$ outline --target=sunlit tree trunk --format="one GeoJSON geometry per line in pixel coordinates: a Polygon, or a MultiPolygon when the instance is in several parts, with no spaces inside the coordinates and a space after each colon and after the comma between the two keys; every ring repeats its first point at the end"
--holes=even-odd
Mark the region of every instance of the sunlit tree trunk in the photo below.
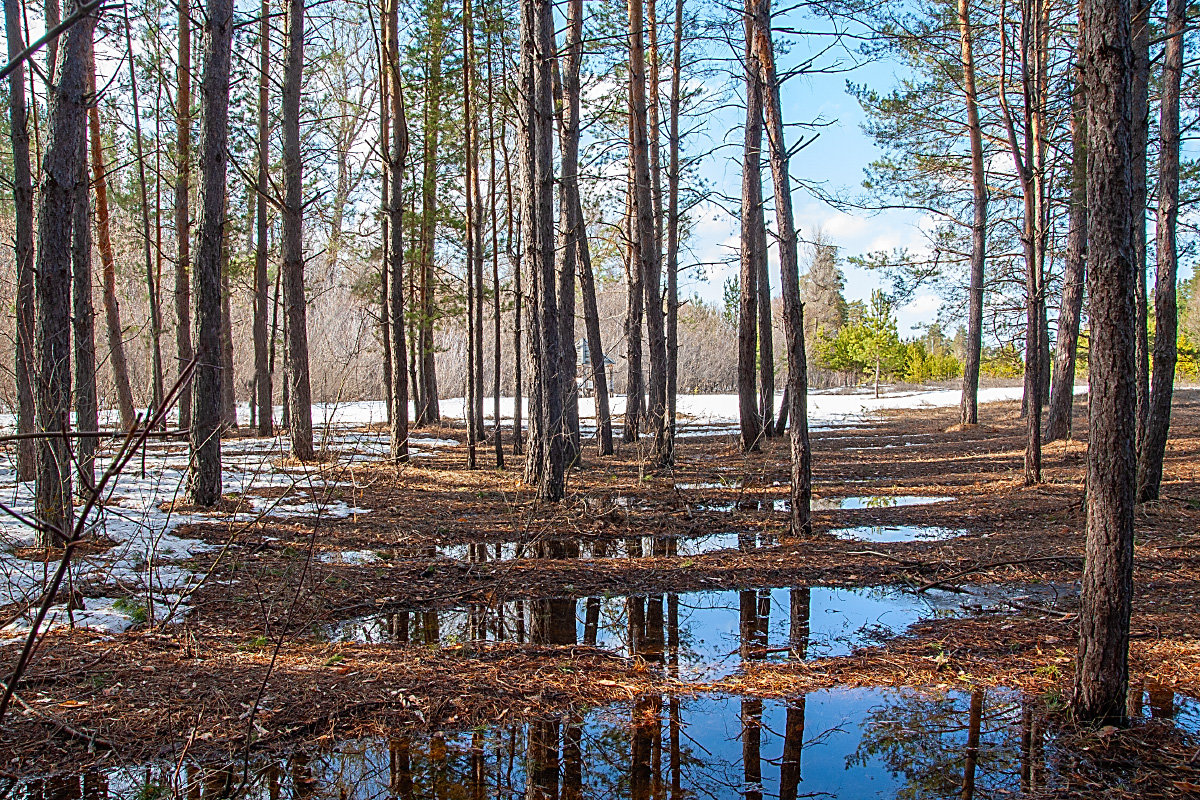
{"type": "Polygon", "coordinates": [[[1136,344],[1136,445],[1140,451],[1144,443],[1149,412],[1150,381],[1149,377],[1148,306],[1146,269],[1147,260],[1146,211],[1148,203],[1147,172],[1147,149],[1149,138],[1150,31],[1151,3],[1147,0],[1131,0],[1131,30],[1133,55],[1132,78],[1132,147],[1133,151],[1132,178],[1133,203],[1130,221],[1133,228],[1136,266],[1135,300],[1137,313],[1136,344]]]}
{"type": "MultiPolygon", "coordinates": [[[[190,0],[176,0],[178,7],[178,43],[177,64],[175,177],[174,219],[176,242],[176,256],[174,268],[174,307],[175,311],[177,374],[181,374],[194,357],[191,328],[190,235],[191,105],[191,37],[190,0]]],[[[179,427],[185,429],[191,427],[192,387],[188,382],[179,391],[179,427]]],[[[269,16],[264,13],[260,28],[269,25],[269,16]]],[[[265,83],[266,67],[260,82],[265,83]]],[[[267,46],[265,39],[261,46],[264,52],[267,46]]]]}
{"type": "Polygon", "coordinates": [[[386,60],[392,123],[389,162],[388,232],[389,236],[387,261],[390,268],[390,348],[392,387],[391,398],[391,459],[397,463],[409,460],[408,437],[409,415],[409,370],[405,320],[404,207],[404,171],[409,149],[409,137],[398,56],[398,12],[396,0],[389,0],[386,4],[386,60]]]}
{"type": "Polygon", "coordinates": [[[984,275],[986,255],[988,193],[987,191],[981,128],[977,99],[972,22],[970,18],[970,0],[958,0],[958,15],[963,73],[963,90],[966,106],[971,158],[973,220],[968,307],[968,325],[963,377],[960,422],[965,425],[978,424],[978,394],[982,339],[984,275]]]}
{"type": "Polygon", "coordinates": [[[761,166],[762,120],[762,93],[760,72],[753,49],[754,19],[763,12],[762,0],[746,0],[743,23],[746,36],[746,117],[743,135],[738,335],[737,387],[738,391],[741,444],[743,451],[757,450],[762,436],[762,420],[758,406],[755,382],[758,333],[758,283],[760,271],[760,260],[765,261],[765,224],[763,208],[761,166]]]}
{"type": "Polygon", "coordinates": [[[1146,431],[1139,450],[1138,501],[1158,500],[1169,427],[1177,354],[1177,274],[1178,256],[1176,236],[1180,189],[1180,90],[1183,66],[1187,8],[1187,0],[1169,0],[1167,11],[1167,39],[1165,47],[1159,129],[1160,133],[1157,219],[1156,224],[1155,340],[1153,350],[1154,366],[1146,431]]]}
{"type": "Polygon", "coordinates": [[[269,361],[268,323],[269,305],[268,250],[268,218],[269,166],[270,160],[268,136],[270,17],[268,0],[263,0],[260,9],[259,32],[259,62],[257,128],[257,193],[253,317],[253,332],[255,375],[255,397],[250,401],[257,404],[257,433],[261,436],[270,436],[273,432],[273,395],[272,376],[269,361]]]}
{"type": "Polygon", "coordinates": [[[674,450],[678,387],[678,330],[679,296],[678,288],[680,213],[679,209],[680,169],[680,133],[682,52],[683,0],[675,0],[670,101],[668,176],[668,197],[666,246],[667,317],[666,324],[667,374],[667,431],[670,462],[674,460],[674,450]]]}
{"type": "Polygon", "coordinates": [[[197,506],[214,506],[221,497],[221,274],[226,202],[226,179],[228,156],[228,111],[233,23],[233,0],[207,0],[208,23],[204,38],[204,71],[201,88],[203,109],[199,158],[200,210],[198,244],[194,273],[197,346],[190,439],[191,453],[187,483],[188,500],[197,506]]]}
{"type": "MultiPolygon", "coordinates": [[[[87,174],[87,136],[79,135],[78,175],[73,213],[72,252],[72,321],[74,364],[74,407],[76,428],[81,432],[94,432],[98,430],[98,396],[96,382],[96,369],[92,269],[92,248],[90,207],[87,174]]],[[[83,436],[75,444],[75,456],[78,479],[75,490],[81,498],[88,498],[95,485],[95,458],[97,439],[83,436]]]]}
{"type": "Polygon", "coordinates": [[[1133,564],[1135,479],[1136,319],[1135,290],[1137,263],[1131,219],[1137,211],[1133,204],[1133,124],[1131,16],[1129,0],[1084,0],[1082,10],[1088,141],[1088,285],[1091,346],[1089,365],[1089,432],[1087,458],[1087,533],[1080,605],[1080,634],[1073,702],[1076,717],[1087,723],[1121,724],[1125,722],[1133,564]]]}

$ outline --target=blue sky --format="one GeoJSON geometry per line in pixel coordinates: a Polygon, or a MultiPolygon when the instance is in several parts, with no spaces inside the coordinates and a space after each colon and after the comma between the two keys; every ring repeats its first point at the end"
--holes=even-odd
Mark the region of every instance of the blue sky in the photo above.
{"type": "MultiPolygon", "coordinates": [[[[894,84],[896,63],[881,61],[860,65],[847,72],[798,76],[787,82],[781,95],[786,123],[810,121],[819,117],[825,124],[815,141],[792,157],[791,172],[798,179],[820,184],[825,192],[851,198],[861,193],[865,167],[882,153],[860,127],[865,117],[856,99],[846,91],[847,80],[885,91],[894,84]]],[[[903,246],[919,252],[925,245],[919,213],[897,210],[872,213],[860,211],[848,213],[836,210],[801,187],[793,186],[795,221],[802,240],[809,240],[819,227],[828,241],[840,248],[847,300],[868,299],[872,290],[881,286],[877,275],[845,264],[844,257],[903,246]]],[[[737,223],[727,212],[713,204],[698,209],[691,247],[696,260],[706,263],[736,257],[737,223]]],[[[702,167],[702,176],[729,197],[740,195],[740,143],[723,150],[702,167]]],[[[721,303],[725,278],[738,272],[735,261],[707,269],[706,282],[687,275],[680,281],[682,294],[697,293],[707,301],[721,303]]],[[[911,332],[918,323],[933,321],[942,301],[932,293],[921,293],[897,312],[901,333],[911,332]]],[[[740,130],[744,112],[728,106],[708,123],[709,137],[716,131],[740,130]]],[[[791,52],[781,59],[783,67],[806,55],[810,42],[793,36],[791,52]]],[[[802,26],[806,22],[797,11],[775,19],[776,26],[802,26]]],[[[830,53],[825,62],[839,61],[846,67],[853,67],[847,54],[830,53]]],[[[777,267],[772,263],[772,290],[777,297],[779,284],[777,267]]],[[[770,193],[770,175],[764,174],[765,191],[770,193]]],[[[819,38],[810,46],[823,46],[827,40],[819,38]]],[[[789,138],[800,135],[799,129],[789,129],[789,138]]],[[[801,270],[806,265],[802,247],[801,270]]]]}

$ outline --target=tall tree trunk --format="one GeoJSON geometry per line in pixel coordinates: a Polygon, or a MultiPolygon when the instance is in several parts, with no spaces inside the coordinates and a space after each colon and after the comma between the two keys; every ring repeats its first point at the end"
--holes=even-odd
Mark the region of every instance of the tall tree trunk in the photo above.
{"type": "Polygon", "coordinates": [[[285,197],[283,215],[282,254],[282,284],[284,300],[287,380],[289,385],[290,423],[289,430],[292,456],[304,462],[314,457],[303,251],[303,184],[300,130],[300,98],[303,76],[303,64],[305,0],[288,0],[286,51],[282,97],[283,159],[285,197]]]}
{"type": "MultiPolygon", "coordinates": [[[[140,107],[135,58],[128,59],[134,133],[134,147],[138,173],[145,275],[150,318],[151,352],[151,405],[156,408],[160,405],[164,396],[161,344],[162,318],[159,303],[159,290],[154,269],[150,233],[150,213],[140,121],[140,107]]],[[[127,6],[123,6],[126,45],[128,52],[133,53],[131,29],[127,6]]]]}
{"type": "Polygon", "coordinates": [[[417,419],[417,425],[437,424],[440,420],[440,411],[435,359],[434,329],[436,300],[434,267],[437,220],[437,162],[441,119],[442,63],[444,0],[438,0],[430,10],[430,29],[426,46],[428,62],[426,85],[422,190],[422,226],[419,330],[418,335],[419,378],[422,384],[417,419]]]}
{"type": "Polygon", "coordinates": [[[273,432],[273,396],[272,377],[269,360],[268,322],[269,308],[268,249],[268,220],[269,164],[270,160],[268,136],[270,15],[268,0],[262,0],[259,24],[259,68],[257,126],[257,195],[254,280],[253,333],[255,368],[255,397],[251,402],[257,404],[258,436],[271,436],[273,432]]]}
{"type": "MultiPolygon", "coordinates": [[[[79,135],[78,174],[74,197],[72,241],[72,330],[74,338],[74,405],[76,428],[82,433],[98,431],[98,397],[96,384],[95,323],[93,302],[91,222],[87,173],[87,138],[81,130],[79,135]]],[[[74,448],[78,481],[75,492],[83,499],[88,499],[95,486],[95,459],[97,439],[89,437],[81,437],[74,448]]]]}
{"type": "Polygon", "coordinates": [[[222,340],[221,344],[222,364],[222,387],[221,400],[222,422],[227,427],[235,430],[238,426],[236,402],[236,378],[234,372],[234,347],[233,342],[230,279],[230,244],[228,240],[228,228],[226,228],[226,245],[223,251],[222,279],[222,340]]]}
{"type": "MultiPolygon", "coordinates": [[[[32,174],[26,102],[25,66],[17,64],[9,78],[9,114],[13,169],[13,191],[15,231],[14,256],[17,288],[15,301],[15,356],[14,373],[18,398],[17,417],[17,433],[22,434],[34,433],[35,428],[34,375],[36,369],[34,359],[35,320],[33,227],[34,223],[32,174]]],[[[4,0],[5,25],[9,62],[14,62],[24,48],[20,0],[4,0]]],[[[38,447],[35,439],[17,441],[16,460],[17,481],[28,481],[35,477],[38,447]]]]}
{"type": "Polygon", "coordinates": [[[478,204],[473,176],[476,166],[471,84],[471,13],[470,0],[463,0],[462,10],[463,64],[462,70],[463,106],[464,189],[465,273],[467,325],[467,394],[464,407],[467,432],[467,469],[474,469],[477,463],[476,446],[480,421],[477,416],[477,402],[481,388],[477,379],[476,365],[481,362],[482,355],[476,345],[478,325],[475,314],[476,302],[475,262],[477,239],[476,208],[478,204]]]}
{"type": "Polygon", "coordinates": [[[391,194],[388,203],[388,262],[390,269],[391,363],[392,386],[391,401],[391,441],[390,456],[394,463],[408,462],[409,390],[409,368],[405,321],[404,216],[404,171],[409,149],[409,137],[399,63],[397,1],[389,0],[386,4],[386,63],[393,121],[391,136],[389,163],[390,181],[388,185],[391,194]]]}
{"type": "MultiPolygon", "coordinates": [[[[194,357],[191,328],[190,239],[191,103],[191,39],[190,0],[176,0],[178,5],[178,44],[177,63],[175,183],[174,218],[176,241],[176,257],[174,269],[174,302],[176,329],[177,374],[181,374],[194,357]]],[[[191,428],[192,384],[187,382],[179,392],[179,426],[184,429],[191,428]]],[[[269,25],[269,15],[264,13],[259,30],[269,25]]],[[[260,82],[260,102],[262,102],[261,88],[266,82],[265,67],[260,82]]],[[[260,110],[260,138],[263,132],[262,116],[266,113],[260,110]]],[[[266,168],[260,165],[260,188],[263,182],[262,170],[266,168]]],[[[267,47],[265,38],[262,47],[264,55],[267,47]]],[[[260,147],[260,155],[265,146],[264,142],[260,147]]]]}
{"type": "Polygon", "coordinates": [[[679,208],[680,134],[682,51],[683,0],[676,0],[674,17],[670,103],[668,174],[668,198],[666,248],[667,314],[666,327],[667,369],[667,432],[672,462],[676,430],[676,421],[678,386],[678,327],[679,295],[678,290],[680,213],[679,208]]]}
{"type": "Polygon", "coordinates": [[[501,433],[501,369],[502,299],[499,272],[499,220],[497,212],[496,132],[494,110],[494,99],[492,22],[487,16],[487,8],[485,4],[485,21],[487,56],[487,101],[489,142],[489,203],[491,219],[491,248],[493,291],[493,413],[494,421],[493,440],[496,468],[504,469],[504,454],[501,433]]]}
{"type": "Polygon", "coordinates": [[[1087,245],[1087,137],[1082,56],[1076,58],[1072,114],[1072,154],[1068,235],[1063,270],[1063,282],[1050,401],[1045,429],[1045,441],[1054,441],[1071,437],[1076,360],[1083,302],[1087,245]]]}
{"type": "Polygon", "coordinates": [[[204,67],[201,89],[203,111],[200,136],[199,167],[200,210],[198,244],[194,272],[197,366],[195,370],[187,495],[190,502],[199,506],[214,506],[221,497],[221,298],[221,273],[226,203],[226,178],[228,158],[228,112],[233,24],[233,0],[206,0],[208,21],[203,41],[204,67]]]}
{"type": "Polygon", "coordinates": [[[383,353],[382,386],[386,410],[386,418],[390,426],[392,421],[394,389],[390,300],[390,204],[391,142],[389,130],[390,75],[389,0],[380,0],[380,12],[381,28],[378,59],[379,75],[379,148],[381,163],[381,203],[380,207],[381,229],[380,292],[380,334],[383,353]]]}
{"type": "Polygon", "coordinates": [[[479,59],[474,39],[473,9],[467,0],[472,19],[467,28],[468,39],[466,49],[469,53],[471,66],[467,71],[473,95],[469,132],[472,138],[471,176],[472,186],[473,210],[472,230],[474,239],[472,251],[473,257],[468,267],[473,270],[474,303],[470,310],[473,319],[475,363],[474,372],[475,399],[474,404],[475,440],[482,443],[486,441],[483,405],[484,390],[483,357],[483,305],[484,295],[483,272],[484,251],[483,228],[483,206],[479,174],[480,164],[480,142],[479,121],[474,100],[477,78],[473,65],[479,59]]]}
{"type": "Polygon", "coordinates": [[[970,261],[970,282],[968,302],[968,326],[960,408],[960,422],[965,425],[978,424],[978,395],[982,342],[984,276],[986,257],[987,215],[988,194],[987,190],[981,128],[977,99],[972,23],[970,17],[970,0],[958,0],[958,18],[963,69],[963,89],[967,112],[968,135],[970,143],[973,199],[972,246],[970,261]]]}
{"type": "Polygon", "coordinates": [[[555,502],[565,495],[565,451],[562,433],[562,389],[560,331],[555,283],[553,192],[553,141],[554,125],[550,63],[554,55],[552,6],[550,0],[522,0],[520,66],[523,129],[521,138],[523,254],[533,280],[534,351],[534,395],[531,405],[531,429],[526,471],[527,480],[537,485],[539,498],[555,502]]]}
{"type": "Polygon", "coordinates": [[[86,173],[83,163],[86,103],[92,95],[87,75],[94,74],[92,39],[95,17],[88,16],[65,33],[57,82],[50,89],[49,132],[43,163],[38,219],[38,238],[35,277],[37,304],[37,428],[46,433],[63,433],[39,440],[35,494],[36,519],[45,527],[38,529],[35,544],[43,548],[62,543],[70,536],[73,513],[71,501],[71,452],[66,435],[70,427],[71,365],[71,278],[74,207],[81,192],[78,185],[86,173]]]}
{"type": "Polygon", "coordinates": [[[1179,202],[1180,90],[1183,67],[1187,9],[1187,0],[1169,0],[1160,110],[1160,129],[1158,203],[1156,226],[1155,337],[1153,351],[1154,365],[1146,433],[1139,450],[1138,479],[1138,502],[1158,499],[1169,427],[1177,354],[1177,263],[1176,232],[1179,202]]]}
{"type": "MultiPolygon", "coordinates": [[[[643,277],[641,260],[636,257],[637,243],[634,228],[634,200],[635,182],[631,163],[628,173],[625,216],[623,224],[627,280],[627,307],[624,328],[626,343],[627,377],[626,404],[622,439],[627,443],[637,443],[644,415],[643,400],[644,395],[643,384],[642,336],[644,310],[643,277]]],[[[632,142],[632,127],[629,135],[632,142]]],[[[629,122],[632,126],[632,114],[629,122]]]]}
{"type": "Polygon", "coordinates": [[[517,456],[523,452],[523,440],[522,427],[523,411],[522,302],[521,277],[523,258],[520,226],[514,224],[514,212],[515,206],[508,141],[508,137],[501,135],[500,140],[502,152],[506,198],[505,212],[506,238],[506,248],[511,266],[513,283],[514,323],[513,341],[514,355],[514,417],[512,433],[512,453],[517,456]]]}
{"type": "Polygon", "coordinates": [[[791,468],[791,532],[796,535],[811,535],[811,458],[807,414],[807,372],[803,320],[803,307],[800,297],[797,238],[792,211],[788,152],[784,136],[779,87],[771,38],[771,16],[769,0],[761,0],[759,13],[752,17],[754,28],[754,52],[760,72],[763,95],[763,110],[773,182],[779,243],[780,270],[788,353],[787,393],[789,397],[791,468]]]}
{"type": "Polygon", "coordinates": [[[1133,230],[1137,275],[1135,288],[1137,317],[1136,342],[1136,446],[1140,450],[1144,443],[1149,410],[1150,383],[1149,378],[1148,308],[1146,271],[1147,261],[1146,210],[1148,203],[1147,174],[1147,149],[1149,138],[1150,20],[1151,3],[1147,0],[1131,0],[1131,29],[1133,56],[1132,89],[1132,143],[1133,153],[1132,176],[1133,205],[1130,219],[1133,230]]]}
{"type": "Polygon", "coordinates": [[[1134,160],[1131,20],[1129,0],[1083,0],[1083,56],[1088,132],[1088,293],[1090,298],[1089,431],[1087,458],[1087,534],[1080,606],[1080,635],[1073,703],[1076,716],[1084,722],[1103,724],[1125,723],[1133,565],[1135,480],[1136,320],[1135,288],[1137,261],[1131,218],[1136,215],[1132,177],[1134,160]]]}
{"type": "Polygon", "coordinates": [[[639,262],[645,301],[645,314],[649,357],[648,404],[646,410],[646,422],[654,436],[656,461],[663,466],[668,453],[665,432],[666,410],[666,347],[661,288],[661,250],[655,211],[660,205],[654,202],[654,178],[651,168],[645,55],[643,41],[643,0],[628,0],[630,44],[629,71],[631,127],[630,151],[632,163],[633,187],[634,253],[639,262]]]}
{"type": "MultiPolygon", "coordinates": [[[[102,262],[104,303],[111,363],[122,426],[128,429],[134,425],[135,413],[116,290],[115,265],[110,234],[106,168],[102,148],[98,105],[91,103],[88,113],[90,132],[90,157],[93,179],[97,233],[97,243],[102,262]]],[[[94,57],[92,53],[93,62],[88,71],[88,96],[96,96],[96,86],[94,57]]]]}
{"type": "Polygon", "coordinates": [[[758,325],[758,352],[759,406],[764,435],[769,437],[773,435],[775,381],[772,302],[768,267],[766,230],[765,224],[756,229],[760,240],[754,251],[756,257],[758,277],[756,282],[758,325]]]}
{"type": "Polygon", "coordinates": [[[760,72],[754,51],[754,19],[763,12],[762,0],[746,0],[743,23],[746,37],[746,116],[743,145],[738,331],[737,387],[738,391],[741,446],[743,451],[758,451],[763,432],[762,420],[758,407],[755,384],[758,332],[757,320],[760,261],[766,261],[766,253],[759,250],[766,242],[761,177],[762,111],[763,97],[760,72]]]}

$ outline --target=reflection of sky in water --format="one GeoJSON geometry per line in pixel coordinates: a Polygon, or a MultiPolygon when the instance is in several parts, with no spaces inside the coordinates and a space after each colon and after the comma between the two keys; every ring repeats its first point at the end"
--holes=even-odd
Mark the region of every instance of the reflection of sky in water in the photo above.
{"type": "MultiPolygon", "coordinates": [[[[327,749],[283,756],[255,754],[245,766],[249,785],[231,797],[381,800],[388,797],[435,798],[489,797],[507,800],[530,797],[636,798],[651,797],[729,798],[738,796],[856,798],[959,798],[967,771],[974,769],[974,800],[989,800],[1055,786],[1056,748],[1039,704],[1004,689],[947,692],[865,687],[826,689],[788,700],[759,700],[740,696],[705,694],[692,697],[644,697],[600,708],[455,732],[343,741],[327,749]],[[979,747],[972,761],[965,745],[972,730],[979,731],[979,747]]],[[[243,762],[219,769],[168,759],[150,764],[109,768],[105,773],[22,783],[12,793],[19,800],[129,799],[166,796],[216,797],[243,777],[243,762]]],[[[1194,701],[1177,698],[1176,705],[1196,707],[1194,701]]]]}
{"type": "MultiPolygon", "coordinates": [[[[574,614],[575,641],[587,643],[590,618],[595,620],[595,645],[626,656],[635,651],[649,660],[664,661],[684,680],[713,680],[733,674],[744,660],[837,657],[904,633],[909,626],[920,620],[969,614],[977,610],[1001,607],[1005,601],[1018,597],[1034,603],[1054,599],[1054,588],[1036,590],[1037,600],[1030,601],[1024,588],[988,586],[966,593],[943,591],[912,593],[895,587],[776,589],[698,592],[635,598],[616,596],[558,601],[559,614],[574,614]],[[632,603],[650,632],[631,648],[629,614],[632,603]],[[659,653],[677,636],[678,648],[660,657],[659,653]],[[671,634],[673,613],[678,634],[671,634]]],[[[533,601],[513,601],[439,611],[417,611],[348,621],[325,633],[330,639],[384,642],[405,639],[415,642],[454,644],[476,641],[531,641],[533,601]]],[[[560,620],[570,631],[571,619],[560,620]]]]}
{"type": "Polygon", "coordinates": [[[939,541],[959,537],[969,532],[965,529],[950,528],[934,526],[894,525],[884,526],[860,526],[835,529],[830,531],[836,538],[875,543],[899,543],[906,542],[939,541]]]}

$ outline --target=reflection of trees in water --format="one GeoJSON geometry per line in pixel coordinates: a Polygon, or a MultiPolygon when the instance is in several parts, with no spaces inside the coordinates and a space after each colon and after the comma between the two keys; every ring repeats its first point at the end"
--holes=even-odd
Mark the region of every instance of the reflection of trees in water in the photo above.
{"type": "Polygon", "coordinates": [[[903,782],[897,798],[958,797],[968,800],[1007,795],[1029,784],[1029,776],[1042,773],[1043,737],[1040,727],[1034,725],[1035,712],[1026,713],[1025,702],[1005,692],[977,690],[967,696],[955,693],[929,695],[910,691],[898,691],[865,714],[859,748],[847,758],[847,767],[879,763],[903,782]]]}

